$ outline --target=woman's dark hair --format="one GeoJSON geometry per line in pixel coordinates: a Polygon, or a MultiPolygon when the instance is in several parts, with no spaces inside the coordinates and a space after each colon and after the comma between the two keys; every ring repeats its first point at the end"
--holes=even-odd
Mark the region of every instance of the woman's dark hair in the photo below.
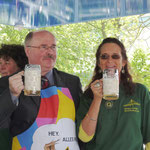
{"type": "Polygon", "coordinates": [[[0,58],[2,58],[6,60],[9,60],[11,58],[15,61],[17,65],[20,69],[21,70],[23,70],[26,64],[28,64],[28,59],[26,55],[24,50],[24,46],[23,45],[11,44],[2,44],[0,50],[0,58]]]}
{"type": "Polygon", "coordinates": [[[120,83],[122,83],[124,87],[126,94],[131,95],[134,91],[135,83],[133,83],[132,78],[132,77],[129,72],[129,65],[127,56],[125,48],[122,42],[121,43],[118,39],[109,37],[109,38],[104,39],[100,45],[99,46],[96,53],[96,65],[94,69],[94,73],[92,79],[92,80],[88,86],[89,89],[91,83],[98,79],[101,79],[102,77],[102,73],[101,68],[98,67],[100,66],[98,66],[101,53],[101,48],[104,44],[109,43],[114,43],[118,45],[121,49],[122,58],[126,61],[126,65],[124,67],[125,72],[123,74],[121,71],[120,83]]]}

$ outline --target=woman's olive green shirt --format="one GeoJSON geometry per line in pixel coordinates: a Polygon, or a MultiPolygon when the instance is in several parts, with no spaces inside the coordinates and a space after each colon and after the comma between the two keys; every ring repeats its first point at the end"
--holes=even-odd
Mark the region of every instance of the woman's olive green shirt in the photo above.
{"type": "MultiPolygon", "coordinates": [[[[95,134],[92,140],[86,143],[86,150],[143,150],[143,144],[150,142],[150,95],[149,91],[145,86],[140,84],[136,84],[136,89],[133,95],[129,96],[126,95],[124,91],[122,86],[119,87],[119,100],[109,101],[103,99],[100,108],[96,130],[95,134]]],[[[80,105],[77,114],[77,132],[79,132],[79,127],[82,120],[85,116],[89,109],[92,99],[90,98],[84,93],[81,98],[80,105]]]]}

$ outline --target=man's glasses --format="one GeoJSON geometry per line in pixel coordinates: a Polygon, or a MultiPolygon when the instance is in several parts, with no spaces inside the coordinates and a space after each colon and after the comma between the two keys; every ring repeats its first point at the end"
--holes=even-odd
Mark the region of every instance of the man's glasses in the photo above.
{"type": "Polygon", "coordinates": [[[28,46],[26,47],[37,48],[41,50],[41,51],[45,51],[49,49],[49,48],[54,51],[56,51],[56,45],[49,46],[45,45],[42,45],[38,46],[28,46]]]}
{"type": "MultiPolygon", "coordinates": [[[[106,59],[104,60],[109,59],[110,56],[108,54],[103,54],[99,57],[102,59],[106,59]]],[[[111,58],[114,59],[120,59],[121,56],[117,54],[113,54],[112,56],[111,54],[111,58]]]]}

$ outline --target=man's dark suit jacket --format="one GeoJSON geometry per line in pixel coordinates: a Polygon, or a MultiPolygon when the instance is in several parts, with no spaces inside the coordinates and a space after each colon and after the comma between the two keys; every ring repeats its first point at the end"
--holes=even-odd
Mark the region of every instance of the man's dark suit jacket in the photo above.
{"type": "MultiPolygon", "coordinates": [[[[10,93],[9,88],[8,77],[4,77],[0,79],[0,150],[1,148],[1,139],[8,136],[8,140],[7,138],[6,140],[10,141],[10,139],[7,132],[6,133],[5,131],[6,135],[1,134],[6,130],[9,129],[10,132],[12,136],[15,136],[21,133],[30,127],[35,120],[37,116],[38,113],[41,100],[40,96],[25,96],[23,92],[23,90],[19,98],[19,105],[17,106],[12,102],[10,93]]],[[[77,76],[71,75],[67,73],[61,72],[54,68],[53,70],[54,84],[59,87],[65,87],[69,88],[70,91],[74,101],[76,109],[77,110],[79,104],[80,96],[82,92],[80,80],[77,76]]]]}

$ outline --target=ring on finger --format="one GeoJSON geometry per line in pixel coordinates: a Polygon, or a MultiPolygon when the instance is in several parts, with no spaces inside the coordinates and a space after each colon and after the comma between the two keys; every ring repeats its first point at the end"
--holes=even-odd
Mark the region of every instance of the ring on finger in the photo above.
{"type": "Polygon", "coordinates": [[[93,86],[96,87],[100,87],[100,83],[98,82],[93,86]]]}

